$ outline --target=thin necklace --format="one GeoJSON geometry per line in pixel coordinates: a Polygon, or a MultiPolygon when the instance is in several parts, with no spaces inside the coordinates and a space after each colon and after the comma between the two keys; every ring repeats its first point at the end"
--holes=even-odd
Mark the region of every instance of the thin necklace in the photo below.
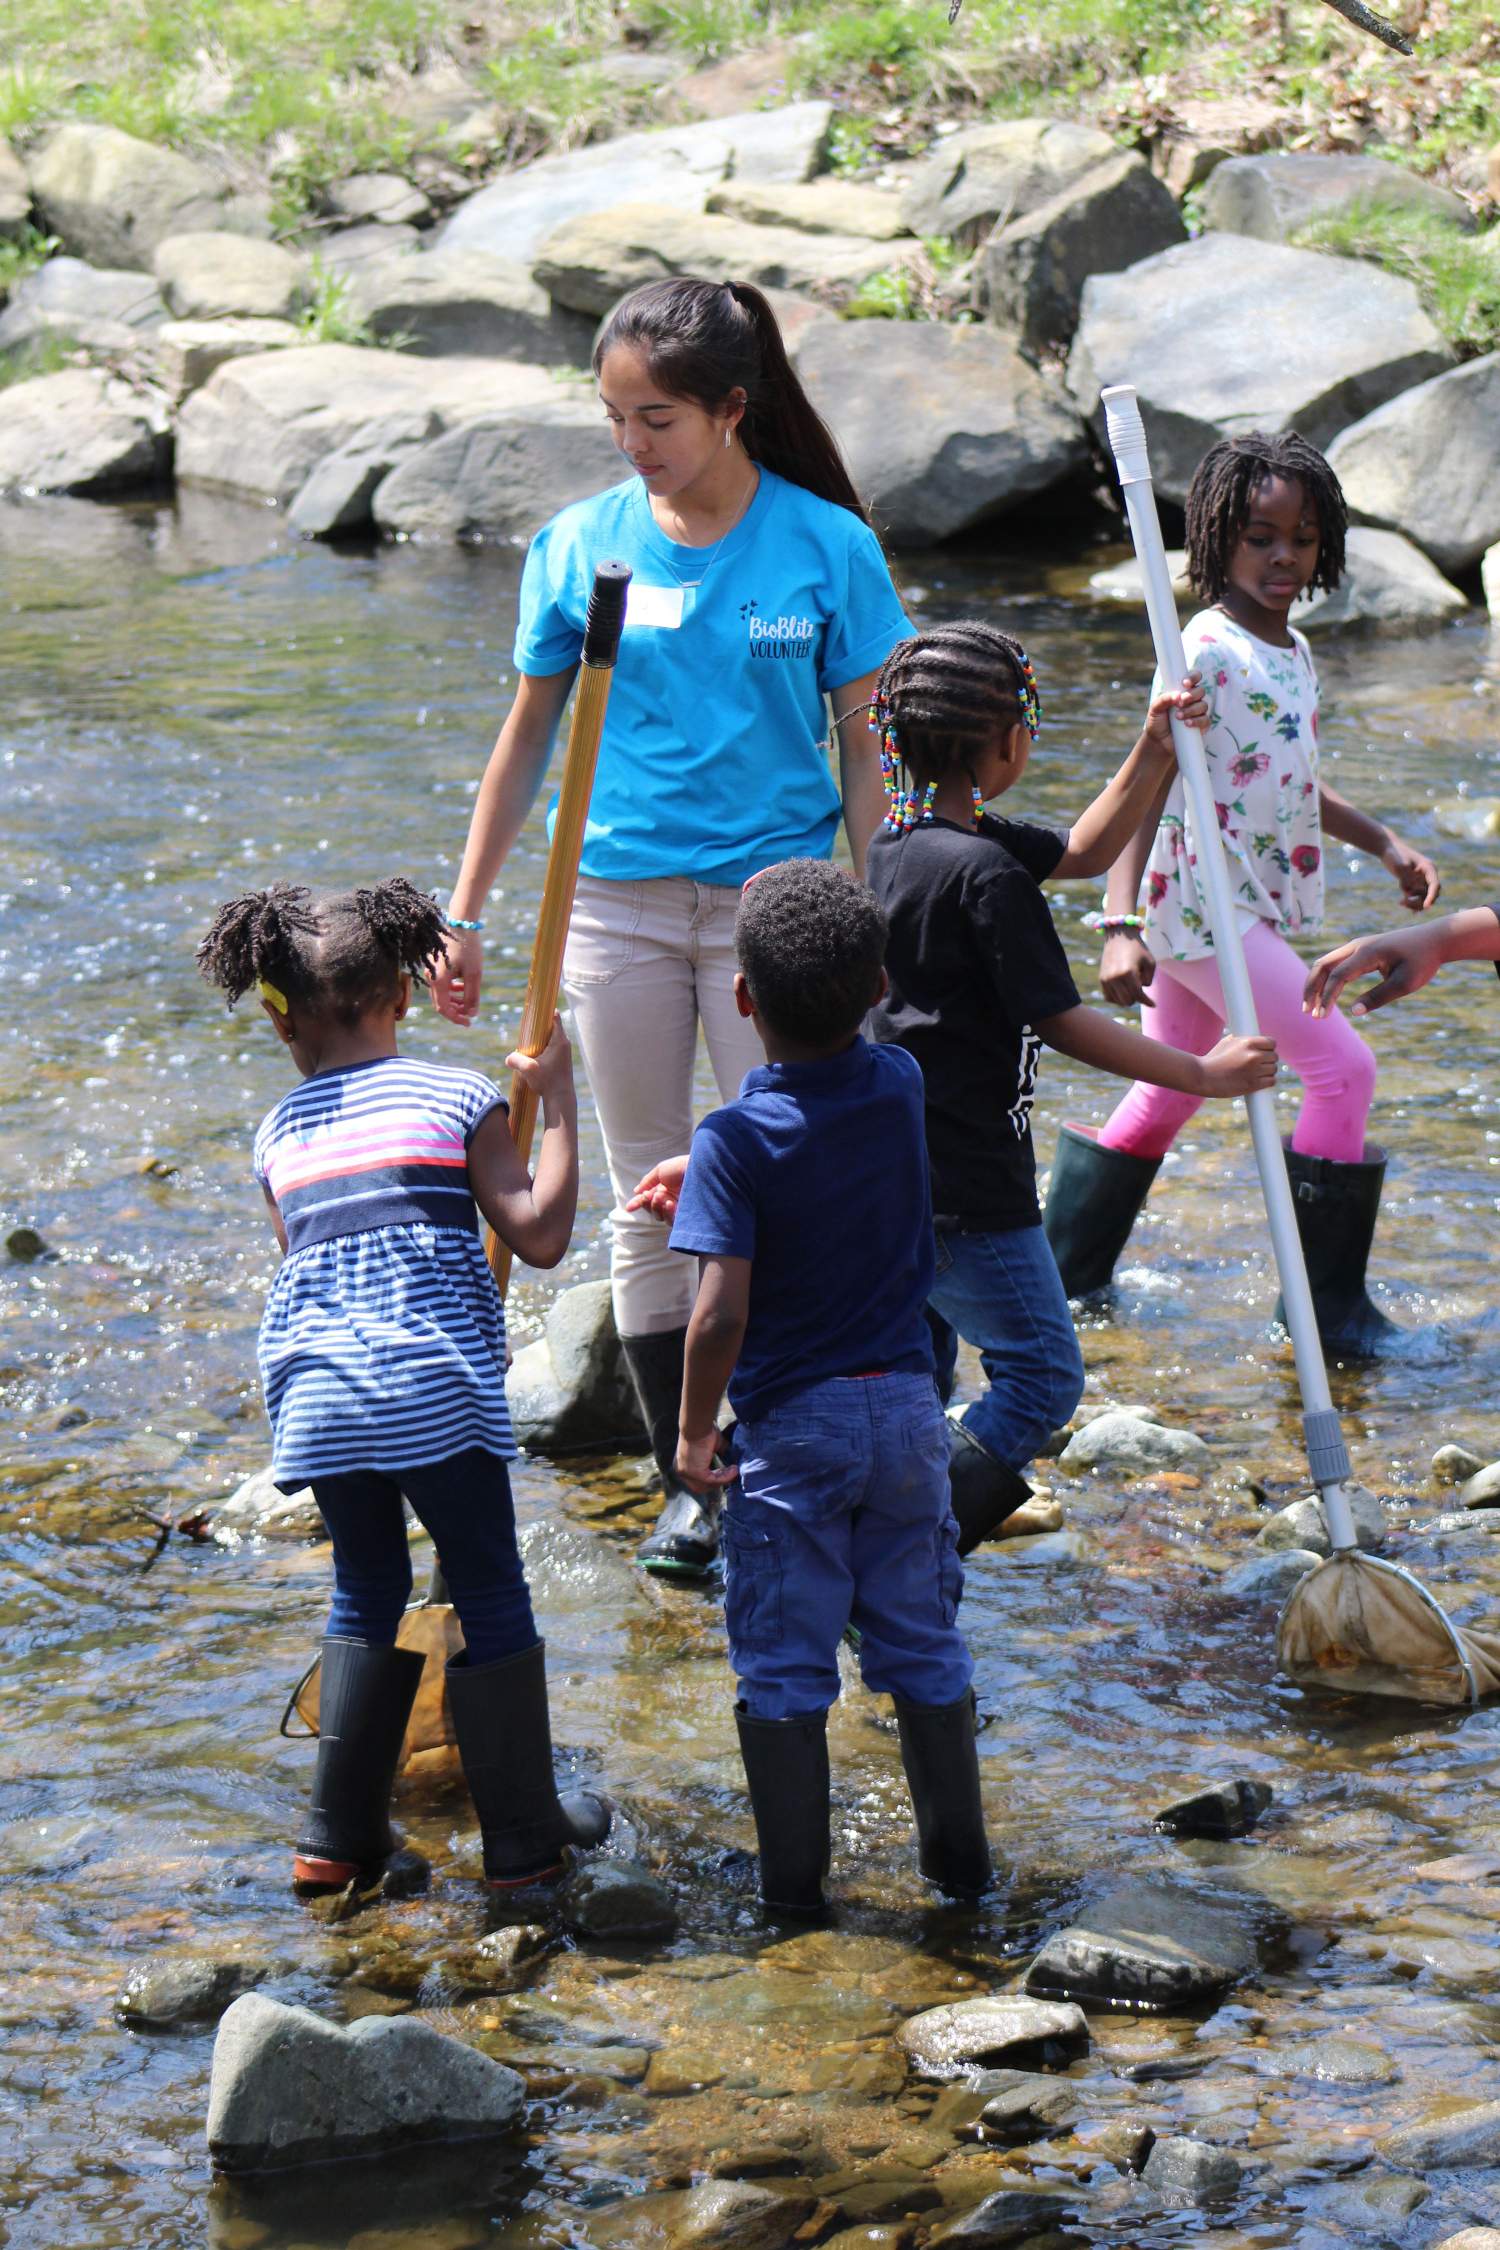
{"type": "MultiPolygon", "coordinates": [[[[684,577],[670,554],[666,558],[668,567],[677,583],[684,592],[700,590],[729,537],[739,527],[759,489],[760,477],[757,472],[733,518],[710,548],[695,551],[708,558],[700,563],[697,575],[691,578],[684,577]]],[[[662,531],[662,538],[667,539],[669,535],[662,531]]],[[[682,542],[670,542],[675,545],[682,542]]]]}

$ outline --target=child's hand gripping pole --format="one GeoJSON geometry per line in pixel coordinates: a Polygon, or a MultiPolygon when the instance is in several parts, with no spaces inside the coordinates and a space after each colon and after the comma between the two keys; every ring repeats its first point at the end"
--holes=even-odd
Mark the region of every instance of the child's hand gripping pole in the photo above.
{"type": "MultiPolygon", "coordinates": [[[[1343,1485],[1351,1473],[1349,1460],[1332,1402],[1272,1093],[1268,1090],[1245,1096],[1303,1402],[1305,1438],[1311,1472],[1322,1496],[1331,1544],[1336,1551],[1353,1550],[1358,1542],[1343,1485]]],[[[1187,668],[1170,573],[1155,504],[1144,429],[1134,388],[1116,385],[1103,391],[1108,440],[1116,463],[1143,580],[1158,670],[1167,681],[1182,680],[1187,668]]],[[[1215,952],[1231,1032],[1254,1037],[1259,1028],[1202,740],[1173,713],[1172,730],[1209,903],[1215,952]]]]}
{"type": "MultiPolygon", "coordinates": [[[[603,562],[596,570],[588,607],[580,667],[554,827],[538,918],[517,1049],[528,1056],[541,1055],[551,1031],[561,983],[562,965],[605,713],[624,620],[631,569],[622,562],[603,562]]],[[[512,1076],[509,1117],[512,1138],[524,1164],[529,1158],[536,1118],[536,1095],[518,1076],[512,1076]]],[[[491,1231],[486,1242],[487,1258],[502,1296],[506,1293],[512,1260],[510,1248],[491,1231]]]]}

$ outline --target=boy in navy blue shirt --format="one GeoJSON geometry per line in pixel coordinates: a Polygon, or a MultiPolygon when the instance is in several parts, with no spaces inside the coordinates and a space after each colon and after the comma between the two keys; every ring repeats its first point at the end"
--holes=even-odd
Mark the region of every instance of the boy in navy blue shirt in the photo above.
{"type": "Polygon", "coordinates": [[[866,1686],[893,1695],[925,1876],[954,1896],[978,1896],[991,1879],[980,1797],[970,1654],[954,1622],[963,1582],[948,1494],[948,1434],[935,1386],[924,1308],[933,1279],[933,1241],[920,1068],[900,1048],[868,1046],[858,1027],[884,990],[885,917],[869,889],[827,863],[802,860],[776,865],[746,884],[736,920],[736,1004],[758,1029],[768,1062],[746,1075],[738,1099],[699,1124],[687,1163],[659,1167],[637,1190],[637,1205],[676,1212],[670,1244],[700,1258],[699,1288],[688,1332],[676,1472],[697,1493],[725,1490],[726,1631],[739,1686],[738,1729],[760,1846],[761,1895],[768,1908],[819,1914],[830,1856],[826,1711],[839,1694],[838,1642],[853,1623],[866,1686]],[[736,1418],[730,1466],[720,1464],[716,1417],[726,1387],[736,1418]]]}

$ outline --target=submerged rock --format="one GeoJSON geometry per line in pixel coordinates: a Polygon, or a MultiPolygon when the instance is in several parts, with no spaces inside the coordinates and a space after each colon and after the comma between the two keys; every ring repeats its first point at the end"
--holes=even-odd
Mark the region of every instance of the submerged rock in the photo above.
{"type": "MultiPolygon", "coordinates": [[[[1269,1552],[1291,1549],[1309,1551],[1324,1557],[1332,1551],[1323,1504],[1317,1496],[1308,1495],[1275,1512],[1257,1533],[1255,1545],[1269,1552]]],[[[1356,1486],[1345,1487],[1358,1545],[1363,1550],[1374,1551],[1382,1545],[1388,1528],[1383,1509],[1375,1496],[1356,1486]]]]}
{"type": "Polygon", "coordinates": [[[1272,2049],[1269,2060],[1289,2074],[1338,2085],[1377,2086],[1394,2082],[1401,2075],[1385,2050],[1369,2042],[1337,2036],[1284,2043],[1272,2049]]]}
{"type": "Polygon", "coordinates": [[[1284,1599],[1324,1557],[1307,1548],[1292,1547],[1255,1555],[1225,1572],[1216,1582],[1216,1590],[1239,1599],[1284,1599]]]}
{"type": "Polygon", "coordinates": [[[187,1960],[144,1967],[132,1975],[117,1998],[114,2009],[122,2021],[137,2029],[165,2029],[181,2024],[218,2020],[234,2000],[258,1985],[271,1971],[271,1964],[242,1961],[187,1960]]]}
{"type": "Polygon", "coordinates": [[[900,2027],[896,2038],[920,2070],[943,2075],[972,2064],[1010,2062],[1062,2063],[1088,2052],[1089,2032],[1082,2010],[1070,2002],[1055,2003],[1018,1996],[997,1996],[945,2004],[919,2013],[900,2027]]]}
{"type": "Polygon", "coordinates": [[[525,2097],[520,2075],[415,2018],[364,2018],[346,2029],[299,2009],[251,1993],[235,2001],[220,2022],[214,2049],[207,2132],[211,2157],[218,2169],[245,2173],[429,2143],[509,2133],[519,2124],[525,2097]]]}
{"type": "Polygon", "coordinates": [[[559,1293],[548,1309],[544,1338],[518,1351],[507,1375],[507,1397],[517,1442],[528,1451],[548,1455],[595,1449],[641,1450],[646,1442],[641,1417],[614,1322],[610,1283],[598,1280],[559,1293]]]}
{"type": "Polygon", "coordinates": [[[1255,1966],[1257,1951],[1254,1916],[1242,1906],[1202,1898],[1176,1884],[1137,1879],[1108,1894],[1066,1928],[1049,1938],[1026,1974],[1026,1991],[1042,1995],[1059,1994],[1099,2007],[1119,2003],[1175,2013],[1222,1994],[1255,1966]]]}
{"type": "MultiPolygon", "coordinates": [[[[1346,2226],[1360,2233],[1385,2233],[1398,2226],[1429,2198],[1431,2191],[1425,2184],[1409,2178],[1383,2177],[1360,2184],[1339,2195],[1331,2207],[1332,2214],[1346,2226]]],[[[1500,2235],[1485,2232],[1485,2240],[1500,2250],[1500,2235]]]]}
{"type": "Polygon", "coordinates": [[[1449,2110],[1438,2117],[1409,2124],[1388,2135],[1380,2145],[1380,2153],[1390,2164],[1422,2174],[1430,2171],[1500,2163],[1500,2102],[1476,2102],[1458,2110],[1449,2110]]]}
{"type": "Polygon", "coordinates": [[[676,1933],[679,1914],[670,1888],[660,1877],[630,1862],[600,1858],[589,1860],[570,1874],[558,1893],[559,1908],[568,1927],[583,1936],[631,1939],[665,1939],[676,1933]]]}
{"type": "Polygon", "coordinates": [[[1430,1469],[1435,1482],[1445,1485],[1458,1485],[1466,1482],[1478,1474],[1486,1465],[1484,1458],[1461,1444],[1452,1443],[1440,1447],[1431,1458],[1430,1469]]]}
{"type": "Polygon", "coordinates": [[[1500,1506],[1500,1462],[1494,1462],[1482,1468],[1467,1478],[1455,1495],[1459,1503],[1465,1509],[1487,1508],[1500,1506]]]}
{"type": "Polygon", "coordinates": [[[1071,1470],[1104,1469],[1126,1474],[1147,1474],[1165,1469],[1207,1477],[1213,1468],[1213,1455],[1202,1439],[1190,1431],[1173,1428],[1124,1409],[1109,1411],[1090,1420],[1072,1435],[1061,1457],[1061,1467],[1071,1470]]]}
{"type": "Polygon", "coordinates": [[[514,1982],[522,1969],[541,1957],[550,1942],[548,1929],[535,1923],[508,1926],[488,1933],[471,1947],[442,1963],[447,1977],[463,1990],[481,1991],[505,1989],[514,1982]]]}
{"type": "Polygon", "coordinates": [[[1021,2140],[1038,2133],[1059,2129],[1075,2121],[1080,2107],[1080,2090],[1072,2081],[1037,2072],[1005,2070],[985,2073],[981,2090],[986,2098],[976,2121],[987,2138],[1021,2140]]]}
{"type": "Polygon", "coordinates": [[[1154,2141],[1141,2174],[1146,2184],[1170,2201],[1206,2206],[1225,2201],[1237,2192],[1244,2172],[1241,2162],[1227,2150],[1187,2137],[1168,2136],[1154,2141]]]}
{"type": "Polygon", "coordinates": [[[1002,2250],[1035,2237],[1048,2237],[1076,2210],[1078,2198],[1046,2187],[1004,2188],[950,2222],[937,2227],[926,2237],[930,2250],[1002,2250]]]}
{"type": "Polygon", "coordinates": [[[1246,1835],[1273,1800],[1273,1790],[1268,1784],[1243,1778],[1220,1783],[1191,1797],[1176,1802],[1155,1816],[1156,1827],[1174,1835],[1228,1839],[1246,1835]]]}

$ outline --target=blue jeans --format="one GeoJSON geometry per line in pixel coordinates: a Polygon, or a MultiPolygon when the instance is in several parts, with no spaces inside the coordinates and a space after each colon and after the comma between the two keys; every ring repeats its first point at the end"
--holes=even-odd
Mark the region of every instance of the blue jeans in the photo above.
{"type": "Polygon", "coordinates": [[[776,1720],[825,1711],[839,1695],[838,1644],[850,1622],[861,1633],[860,1662],[866,1686],[927,1707],[952,1704],[971,1684],[972,1662],[955,1620],[963,1579],[948,1496],[946,1427],[930,1375],[891,1374],[817,1382],[736,1428],[735,1457],[740,1476],[727,1490],[723,1522],[728,1646],[745,1710],[755,1718],[776,1720]]]}
{"type": "Polygon", "coordinates": [[[390,1475],[367,1471],[317,1479],[311,1488],[334,1546],[335,1591],[327,1627],[328,1636],[391,1645],[413,1588],[410,1554],[402,1502],[404,1497],[434,1541],[472,1665],[486,1664],[533,1647],[538,1639],[518,1543],[506,1461],[474,1447],[442,1461],[390,1475]]]}
{"type": "Polygon", "coordinates": [[[929,1322],[933,1328],[939,1390],[945,1399],[951,1394],[958,1339],[977,1347],[989,1388],[963,1415],[964,1426],[994,1458],[1017,1470],[1025,1469],[1043,1442],[1070,1419],[1083,1392],[1084,1368],[1059,1271],[1041,1225],[1002,1232],[976,1233],[942,1230],[936,1234],[937,1276],[929,1297],[929,1322]]]}

